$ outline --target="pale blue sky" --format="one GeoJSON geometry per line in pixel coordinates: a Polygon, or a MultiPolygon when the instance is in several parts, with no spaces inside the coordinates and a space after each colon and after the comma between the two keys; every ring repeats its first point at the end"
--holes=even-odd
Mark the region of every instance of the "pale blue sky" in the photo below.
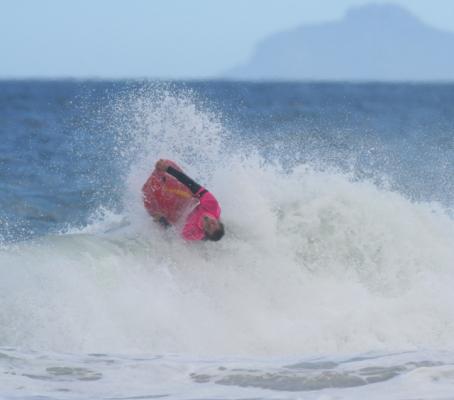
{"type": "Polygon", "coordinates": [[[0,78],[48,77],[153,78],[196,78],[215,77],[231,67],[247,60],[257,42],[268,35],[304,24],[340,19],[349,7],[371,3],[389,3],[403,6],[431,26],[446,30],[454,31],[454,0],[222,0],[0,0],[0,78]]]}

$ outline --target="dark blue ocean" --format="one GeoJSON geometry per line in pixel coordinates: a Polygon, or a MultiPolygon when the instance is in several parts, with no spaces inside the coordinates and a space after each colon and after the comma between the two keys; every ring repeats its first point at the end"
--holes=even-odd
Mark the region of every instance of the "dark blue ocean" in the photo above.
{"type": "Polygon", "coordinates": [[[209,82],[158,84],[130,82],[26,81],[2,81],[0,85],[1,185],[0,202],[1,237],[11,240],[22,239],[57,231],[68,225],[84,225],[91,212],[100,206],[119,207],[118,191],[122,189],[127,166],[113,151],[119,129],[131,130],[130,111],[125,107],[121,116],[115,115],[117,103],[125,102],[124,97],[147,94],[152,98],[157,90],[191,93],[201,107],[217,113],[230,134],[229,141],[250,143],[267,158],[279,159],[287,166],[308,161],[319,168],[338,168],[359,177],[386,178],[392,187],[413,199],[440,202],[450,208],[454,203],[454,85],[404,84],[300,83],[243,83],[209,82]],[[118,124],[112,128],[112,119],[118,124]]]}
{"type": "Polygon", "coordinates": [[[449,399],[454,390],[454,84],[194,82],[82,81],[0,81],[0,399],[146,398],[199,399],[255,398],[286,399],[449,399]],[[174,229],[164,231],[153,223],[142,207],[141,187],[159,157],[174,159],[196,180],[210,189],[220,201],[227,235],[220,243],[185,243],[174,229]]]}

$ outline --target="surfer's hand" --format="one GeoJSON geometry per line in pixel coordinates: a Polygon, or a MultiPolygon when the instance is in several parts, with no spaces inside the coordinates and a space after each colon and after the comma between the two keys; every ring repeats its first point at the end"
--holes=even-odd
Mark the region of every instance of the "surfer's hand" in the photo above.
{"type": "Polygon", "coordinates": [[[156,171],[165,172],[168,166],[168,162],[167,164],[166,160],[161,159],[159,160],[158,160],[155,166],[156,171]]]}

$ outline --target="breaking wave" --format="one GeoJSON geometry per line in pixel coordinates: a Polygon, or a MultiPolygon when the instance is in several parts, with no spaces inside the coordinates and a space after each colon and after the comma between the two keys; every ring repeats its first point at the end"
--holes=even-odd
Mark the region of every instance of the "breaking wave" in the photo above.
{"type": "Polygon", "coordinates": [[[152,94],[142,93],[124,97],[113,105],[111,124],[117,143],[111,156],[124,166],[121,211],[101,207],[84,228],[70,228],[64,232],[31,241],[4,245],[0,251],[0,341],[1,345],[57,351],[113,351],[117,352],[280,355],[287,354],[451,347],[454,333],[454,270],[454,222],[443,207],[437,204],[412,201],[402,194],[368,180],[359,180],[347,173],[308,164],[287,166],[266,158],[249,145],[234,141],[217,114],[209,110],[190,93],[177,94],[164,90],[152,94]],[[225,239],[218,243],[184,243],[173,230],[164,231],[150,220],[142,206],[140,189],[158,157],[172,158],[214,193],[221,203],[226,230],[225,239]]]}

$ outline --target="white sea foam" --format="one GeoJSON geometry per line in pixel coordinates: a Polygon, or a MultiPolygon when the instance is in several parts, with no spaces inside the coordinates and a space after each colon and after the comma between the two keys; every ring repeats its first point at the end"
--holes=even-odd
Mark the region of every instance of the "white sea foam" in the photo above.
{"type": "Polygon", "coordinates": [[[454,224],[443,208],[434,204],[412,202],[401,195],[367,181],[356,181],[346,174],[302,165],[289,169],[238,149],[227,153],[223,147],[224,129],[216,116],[199,108],[190,96],[161,93],[151,100],[146,96],[130,98],[116,108],[124,110],[116,157],[128,161],[122,213],[100,212],[86,228],[0,249],[0,342],[4,345],[56,351],[138,353],[164,353],[272,355],[402,350],[424,348],[452,348],[454,331],[453,288],[454,280],[454,224]],[[173,158],[216,195],[222,206],[227,236],[219,243],[184,243],[173,230],[165,231],[154,225],[142,207],[140,188],[158,157],[173,158]]]}

